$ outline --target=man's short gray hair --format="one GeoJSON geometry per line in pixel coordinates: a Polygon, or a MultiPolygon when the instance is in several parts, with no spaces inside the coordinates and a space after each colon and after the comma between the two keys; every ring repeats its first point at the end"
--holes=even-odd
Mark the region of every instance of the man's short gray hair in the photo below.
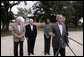
{"type": "Polygon", "coordinates": [[[56,17],[56,21],[60,16],[64,16],[60,14],[57,14],[56,17]]]}
{"type": "Polygon", "coordinates": [[[17,17],[16,20],[20,19],[21,21],[21,17],[17,17]]]}
{"type": "Polygon", "coordinates": [[[29,23],[31,21],[33,21],[33,19],[29,19],[29,23]]]}
{"type": "Polygon", "coordinates": [[[21,21],[22,22],[24,22],[24,18],[21,16],[20,16],[16,18],[16,22],[19,18],[21,21]]]}

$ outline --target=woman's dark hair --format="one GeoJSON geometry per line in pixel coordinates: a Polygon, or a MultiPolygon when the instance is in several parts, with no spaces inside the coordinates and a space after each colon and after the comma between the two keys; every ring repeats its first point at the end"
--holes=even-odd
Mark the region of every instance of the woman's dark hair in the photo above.
{"type": "Polygon", "coordinates": [[[45,22],[45,24],[47,24],[47,20],[51,20],[50,19],[46,19],[45,22]]]}

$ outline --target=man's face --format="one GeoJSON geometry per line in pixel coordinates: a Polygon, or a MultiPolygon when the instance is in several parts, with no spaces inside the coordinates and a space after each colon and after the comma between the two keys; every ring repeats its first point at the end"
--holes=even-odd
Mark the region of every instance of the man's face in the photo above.
{"type": "Polygon", "coordinates": [[[64,17],[62,21],[65,22],[65,18],[64,17]]]}
{"type": "Polygon", "coordinates": [[[17,20],[17,23],[21,23],[21,19],[19,17],[17,20]]]}
{"type": "Polygon", "coordinates": [[[63,16],[59,16],[58,20],[56,20],[60,23],[62,23],[63,19],[63,16]]]}
{"type": "Polygon", "coordinates": [[[32,19],[29,21],[31,23],[29,24],[33,24],[33,20],[32,19]]]}

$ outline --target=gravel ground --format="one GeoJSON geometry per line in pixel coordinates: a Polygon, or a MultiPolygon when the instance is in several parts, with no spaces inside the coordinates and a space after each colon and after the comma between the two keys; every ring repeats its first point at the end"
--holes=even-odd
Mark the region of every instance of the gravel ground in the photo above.
{"type": "MultiPolygon", "coordinates": [[[[14,56],[13,53],[13,36],[9,36],[5,37],[1,37],[1,56],[14,56]]],[[[29,55],[32,56],[45,56],[44,53],[44,41],[43,32],[42,31],[38,31],[38,32],[35,45],[35,50],[34,51],[35,55],[29,55]]],[[[83,46],[82,46],[71,40],[69,40],[69,44],[72,49],[73,49],[74,53],[78,56],[83,56],[83,46]]],[[[83,31],[71,31],[70,33],[69,31],[69,36],[73,39],[78,41],[79,42],[83,44],[83,31]]],[[[28,56],[27,53],[27,42],[25,38],[24,44],[24,48],[23,46],[24,50],[24,56],[28,56]]],[[[68,47],[66,47],[66,56],[74,56],[74,55],[68,47]]],[[[48,56],[53,56],[52,42],[51,40],[51,42],[50,55],[45,55],[48,56]]],[[[60,55],[59,54],[59,56],[60,56],[60,55]]]]}

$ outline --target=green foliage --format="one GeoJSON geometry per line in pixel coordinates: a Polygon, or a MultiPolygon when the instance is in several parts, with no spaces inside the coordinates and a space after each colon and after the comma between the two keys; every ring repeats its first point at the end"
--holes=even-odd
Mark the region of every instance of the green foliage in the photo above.
{"type": "Polygon", "coordinates": [[[78,22],[81,17],[83,17],[83,1],[40,1],[36,3],[33,5],[33,10],[35,10],[34,14],[35,16],[35,18],[38,22],[39,20],[43,21],[48,18],[52,21],[50,22],[56,22],[56,16],[57,14],[61,14],[65,16],[67,21],[67,22],[72,23],[74,23],[77,27],[78,22]]]}
{"type": "MultiPolygon", "coordinates": [[[[23,1],[1,1],[1,17],[2,27],[2,31],[8,31],[9,29],[9,24],[12,19],[14,19],[14,16],[12,15],[14,15],[11,10],[12,7],[16,5],[21,4],[19,3],[23,1]]],[[[23,2],[26,3],[26,2],[27,1],[23,2]]]]}
{"type": "Polygon", "coordinates": [[[17,16],[22,16],[25,20],[26,22],[26,18],[29,16],[27,15],[32,13],[31,8],[28,9],[24,8],[18,8],[18,11],[16,15],[15,13],[15,16],[19,17],[17,16]]]}

